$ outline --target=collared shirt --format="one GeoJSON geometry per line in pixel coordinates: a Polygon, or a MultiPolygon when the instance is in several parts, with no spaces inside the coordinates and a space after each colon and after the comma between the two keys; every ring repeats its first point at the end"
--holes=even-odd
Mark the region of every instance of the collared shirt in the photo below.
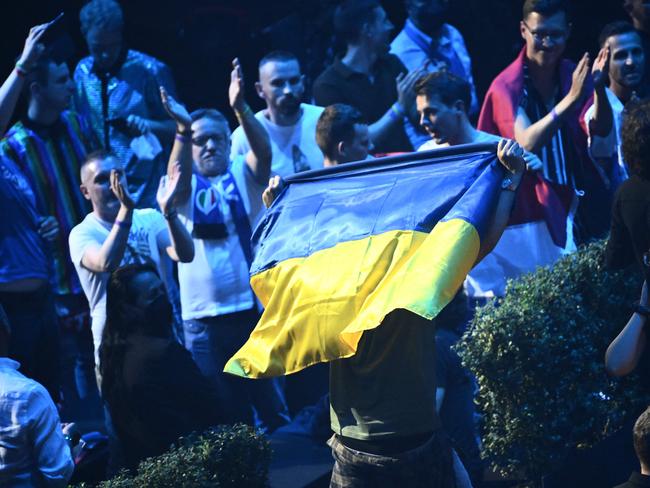
{"type": "Polygon", "coordinates": [[[58,295],[81,293],[81,288],[68,254],[68,235],[72,228],[80,222],[90,209],[89,203],[80,192],[80,167],[87,154],[96,148],[96,144],[93,135],[83,118],[71,112],[64,111],[53,126],[43,126],[28,119],[18,122],[10,129],[5,138],[0,144],[0,152],[17,164],[28,181],[36,199],[37,211],[43,216],[55,216],[60,230],[54,242],[50,243],[54,265],[53,290],[58,295]]]}
{"type": "Polygon", "coordinates": [[[69,447],[63,436],[56,407],[44,387],[18,372],[19,363],[0,356],[0,486],[9,486],[16,488],[42,486],[55,487],[66,486],[74,470],[74,466],[69,447]]]}
{"type": "MultiPolygon", "coordinates": [[[[337,103],[342,103],[353,106],[359,110],[368,124],[374,123],[380,119],[397,99],[396,77],[401,73],[406,73],[406,69],[398,57],[392,54],[387,54],[376,61],[372,68],[371,76],[353,70],[337,58],[331,66],[321,73],[314,83],[313,90],[314,100],[317,105],[326,106],[337,103]]],[[[412,146],[407,138],[403,127],[398,127],[380,140],[374,141],[375,151],[380,153],[412,150],[412,146]]]]}
{"type": "Polygon", "coordinates": [[[417,28],[411,20],[407,19],[404,27],[391,43],[391,52],[399,57],[409,71],[425,66],[429,72],[435,72],[444,67],[451,73],[464,79],[470,84],[472,100],[470,110],[472,114],[478,112],[479,105],[471,69],[471,59],[468,53],[462,34],[454,27],[449,24],[442,24],[441,33],[436,45],[432,47],[433,39],[417,28]],[[427,46],[427,52],[423,49],[427,46]]]}
{"type": "Polygon", "coordinates": [[[123,55],[123,60],[107,73],[98,73],[94,68],[93,57],[87,57],[81,60],[75,69],[74,78],[77,88],[75,99],[75,109],[88,119],[97,138],[105,148],[109,147],[125,165],[130,192],[140,207],[150,206],[155,208],[156,204],[155,198],[160,178],[164,172],[170,146],[162,141],[164,150],[151,161],[139,160],[131,147],[133,136],[123,131],[123,123],[129,115],[136,115],[146,119],[169,120],[161,101],[159,87],[163,86],[171,96],[177,96],[171,72],[165,64],[152,57],[134,50],[127,50],[123,55]],[[114,124],[108,121],[121,121],[114,124]]]}

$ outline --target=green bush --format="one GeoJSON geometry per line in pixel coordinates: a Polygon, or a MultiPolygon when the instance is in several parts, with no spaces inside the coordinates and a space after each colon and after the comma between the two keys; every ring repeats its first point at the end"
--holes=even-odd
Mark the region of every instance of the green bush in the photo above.
{"type": "Polygon", "coordinates": [[[604,355],[608,345],[626,323],[630,315],[630,304],[640,296],[641,280],[629,272],[611,272],[604,268],[604,242],[596,242],[559,261],[551,268],[542,268],[508,284],[505,298],[479,309],[467,332],[457,346],[463,362],[477,377],[479,388],[477,402],[484,419],[483,439],[485,455],[501,473],[510,475],[525,472],[530,480],[552,471],[571,449],[588,447],[617,429],[627,413],[647,404],[647,398],[635,374],[616,381],[608,377],[604,367],[604,355]]]}
{"type": "Polygon", "coordinates": [[[128,472],[123,472],[114,478],[100,484],[100,488],[175,488],[179,487],[252,488],[264,488],[268,486],[268,472],[272,450],[267,440],[248,426],[238,424],[234,426],[220,426],[200,434],[193,434],[179,440],[178,445],[158,457],[147,459],[141,462],[135,476],[130,476],[128,472]]]}

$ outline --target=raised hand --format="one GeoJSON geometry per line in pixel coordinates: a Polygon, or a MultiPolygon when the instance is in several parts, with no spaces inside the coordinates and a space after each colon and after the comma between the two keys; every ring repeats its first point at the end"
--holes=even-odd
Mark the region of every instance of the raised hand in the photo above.
{"type": "Polygon", "coordinates": [[[24,47],[18,62],[24,69],[28,71],[32,69],[45,49],[45,46],[39,42],[49,24],[48,23],[35,26],[31,28],[25,42],[24,47]]]}
{"type": "Polygon", "coordinates": [[[572,103],[576,103],[584,97],[585,93],[585,86],[589,71],[589,54],[585,53],[577,65],[572,75],[572,84],[568,94],[567,95],[572,103]]]}
{"type": "Polygon", "coordinates": [[[276,175],[269,179],[269,185],[264,191],[262,195],[262,199],[264,204],[266,208],[269,208],[272,204],[277,196],[284,187],[284,183],[280,176],[276,175]]]}
{"type": "Polygon", "coordinates": [[[231,72],[231,79],[229,89],[229,101],[232,108],[237,112],[241,112],[245,110],[244,85],[243,75],[240,63],[238,58],[234,58],[232,62],[233,69],[231,72]]]}
{"type": "Polygon", "coordinates": [[[39,222],[37,231],[42,238],[49,242],[55,241],[59,231],[59,226],[57,221],[52,215],[47,217],[43,217],[39,222]]]}
{"type": "Polygon", "coordinates": [[[510,172],[516,175],[524,174],[523,173],[526,167],[526,162],[524,158],[524,152],[520,145],[516,141],[509,139],[501,139],[498,144],[497,151],[497,156],[502,165],[510,172]]]}
{"type": "Polygon", "coordinates": [[[157,201],[160,209],[163,214],[168,214],[173,209],[176,204],[176,196],[178,185],[181,175],[181,168],[180,164],[177,160],[172,166],[167,176],[161,178],[157,193],[157,201]]]}
{"type": "Polygon", "coordinates": [[[168,114],[176,123],[179,132],[185,132],[191,130],[191,126],[192,122],[191,117],[185,106],[180,103],[167,93],[164,87],[160,86],[161,99],[164,107],[168,114]]]}
{"type": "Polygon", "coordinates": [[[123,183],[121,179],[122,173],[115,170],[111,170],[110,179],[110,183],[111,189],[114,194],[120,203],[122,207],[126,208],[127,210],[131,210],[135,207],[135,203],[129,192],[127,187],[123,183]]]}
{"type": "Polygon", "coordinates": [[[398,101],[404,110],[408,112],[409,108],[415,103],[415,96],[414,87],[417,80],[426,73],[425,68],[418,68],[418,69],[411,71],[407,74],[401,73],[396,77],[396,82],[398,97],[398,101]]]}
{"type": "Polygon", "coordinates": [[[592,76],[595,88],[602,88],[605,84],[607,77],[609,65],[610,48],[607,43],[599,52],[593,64],[592,69],[592,76]]]}

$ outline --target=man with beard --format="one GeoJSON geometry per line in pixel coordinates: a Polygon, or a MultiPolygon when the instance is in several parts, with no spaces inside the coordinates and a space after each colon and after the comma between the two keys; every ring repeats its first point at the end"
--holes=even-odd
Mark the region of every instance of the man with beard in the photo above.
{"type": "Polygon", "coordinates": [[[350,105],[360,110],[366,120],[371,121],[370,134],[375,150],[380,153],[409,151],[413,149],[405,131],[405,114],[415,108],[412,89],[414,82],[422,73],[419,69],[409,75],[397,56],[388,53],[389,36],[394,28],[378,0],[348,0],[337,8],[334,17],[335,34],[347,45],[345,55],[335,60],[316,80],[313,88],[314,100],[320,107],[340,103],[350,105]]]}
{"type": "Polygon", "coordinates": [[[159,86],[163,86],[170,93],[175,93],[173,80],[169,68],[157,59],[137,51],[126,49],[123,37],[124,20],[121,6],[115,0],[91,0],[80,10],[80,24],[90,55],[79,62],[75,70],[74,79],[77,86],[75,105],[77,111],[86,117],[103,148],[112,152],[124,164],[128,179],[129,190],[138,208],[155,207],[158,183],[165,170],[166,159],[174,133],[174,123],[168,119],[160,100],[159,86]]]}
{"type": "MultiPolygon", "coordinates": [[[[304,77],[301,73],[298,60],[292,53],[276,51],[268,54],[259,63],[259,81],[255,85],[258,94],[266,103],[266,109],[259,111],[255,116],[269,135],[272,149],[272,172],[281,176],[286,176],[306,170],[322,167],[323,156],[315,140],[316,123],[324,108],[300,102],[304,93],[304,77]]],[[[240,156],[245,157],[252,148],[243,127],[239,126],[232,134],[231,159],[235,160],[240,156]]],[[[246,111],[251,109],[246,105],[246,111]]]]}
{"type": "Polygon", "coordinates": [[[405,0],[405,6],[408,16],[403,29],[391,43],[391,52],[398,56],[409,71],[413,71],[423,67],[430,73],[444,69],[465,80],[470,84],[472,98],[469,114],[476,114],[479,107],[471,69],[471,59],[468,53],[463,36],[456,28],[446,22],[449,12],[449,6],[450,0],[405,0]]]}
{"type": "MultiPolygon", "coordinates": [[[[525,44],[516,60],[495,78],[486,95],[479,119],[478,129],[506,137],[514,137],[526,150],[536,153],[543,162],[542,173],[545,180],[559,186],[561,193],[584,192],[577,210],[575,221],[576,241],[583,242],[604,236],[608,229],[608,221],[603,216],[609,214],[614,189],[610,182],[618,179],[618,167],[600,168],[588,156],[586,130],[582,125],[586,98],[593,93],[595,105],[597,109],[590,126],[591,135],[607,136],[612,124],[611,110],[603,86],[592,88],[589,73],[589,56],[586,52],[577,65],[562,58],[570,32],[568,5],[562,0],[525,0],[520,31],[525,44]]],[[[604,56],[598,56],[595,71],[600,71],[604,56]]]]}
{"type": "MultiPolygon", "coordinates": [[[[640,36],[630,23],[621,21],[608,24],[604,27],[599,37],[600,50],[606,50],[607,63],[601,76],[594,78],[595,85],[604,84],[609,80],[609,84],[605,89],[607,96],[606,100],[609,104],[613,113],[613,122],[612,129],[607,137],[601,137],[594,135],[591,139],[590,150],[592,157],[598,160],[604,160],[603,165],[615,157],[623,175],[627,174],[620,146],[621,138],[620,134],[622,113],[625,106],[631,99],[645,95],[645,87],[643,81],[645,62],[645,54],[640,36]]],[[[589,130],[597,107],[593,104],[585,114],[585,124],[589,130]]]]}
{"type": "MultiPolygon", "coordinates": [[[[255,408],[259,418],[270,431],[288,422],[287,408],[277,380],[262,380],[253,382],[223,373],[226,361],[244,344],[260,315],[249,281],[249,273],[253,252],[250,245],[252,228],[261,214],[264,185],[269,179],[273,154],[269,137],[263,126],[264,115],[255,117],[244,98],[243,80],[239,61],[234,59],[229,92],[230,104],[240,123],[240,128],[250,148],[245,155],[229,159],[229,140],[230,132],[226,118],[216,109],[200,109],[188,114],[184,107],[169,97],[164,98],[166,106],[181,132],[191,129],[191,143],[194,172],[191,159],[184,160],[178,191],[179,217],[194,240],[195,256],[193,262],[178,264],[185,344],[201,371],[215,386],[222,407],[230,418],[251,422],[253,413],[251,407],[255,408]]],[[[301,82],[294,79],[296,66],[280,67],[273,80],[284,80],[273,87],[290,92],[294,85],[301,82]]],[[[283,107],[297,98],[284,99],[279,102],[283,107]]],[[[174,168],[170,159],[169,176],[173,176],[174,168]]],[[[279,120],[286,120],[284,112],[280,110],[279,120]]]]}

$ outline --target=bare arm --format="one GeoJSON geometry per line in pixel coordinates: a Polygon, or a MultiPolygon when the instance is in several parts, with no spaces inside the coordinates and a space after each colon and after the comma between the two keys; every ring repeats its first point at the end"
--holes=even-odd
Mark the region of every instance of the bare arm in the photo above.
{"type": "Polygon", "coordinates": [[[112,169],[110,179],[111,189],[121,203],[116,220],[107,238],[101,246],[97,247],[91,247],[85,250],[80,263],[86,268],[94,272],[111,272],[118,268],[124,255],[132,222],[133,210],[135,205],[129,193],[125,183],[121,178],[121,174],[112,169]]]}
{"type": "Polygon", "coordinates": [[[548,143],[563,124],[565,119],[573,113],[584,95],[585,85],[589,70],[589,55],[585,53],[573,73],[572,85],[566,96],[554,107],[552,111],[536,122],[532,124],[523,107],[519,107],[516,115],[514,131],[516,141],[527,151],[536,152],[548,143]]]}
{"type": "Polygon", "coordinates": [[[254,114],[244,99],[244,81],[239,59],[235,58],[232,62],[233,67],[229,89],[229,98],[230,104],[245,134],[251,148],[246,155],[246,162],[257,182],[263,184],[268,180],[271,173],[272,151],[269,135],[254,114]]]}
{"type": "Polygon", "coordinates": [[[509,173],[512,181],[511,189],[502,189],[500,193],[495,212],[485,237],[482,241],[478,256],[475,265],[491,252],[496,245],[507,225],[516,196],[516,189],[520,183],[523,176],[526,165],[524,158],[524,151],[515,141],[503,139],[499,142],[497,153],[499,160],[509,173]]]}
{"type": "Polygon", "coordinates": [[[166,177],[162,177],[158,191],[157,198],[160,209],[164,216],[167,222],[167,232],[166,236],[157,236],[159,247],[165,249],[170,258],[174,260],[187,263],[192,261],[194,257],[194,244],[191,236],[185,227],[178,218],[175,203],[177,200],[176,193],[181,176],[181,166],[178,162],[174,164],[166,177]]]}
{"type": "Polygon", "coordinates": [[[380,119],[369,125],[369,135],[374,144],[381,142],[382,138],[387,137],[394,128],[398,126],[402,126],[404,117],[410,109],[414,106],[415,100],[414,86],[416,81],[425,73],[424,69],[417,69],[406,74],[401,73],[397,76],[396,81],[398,95],[398,99],[380,119]]]}
{"type": "Polygon", "coordinates": [[[191,197],[192,159],[191,136],[191,118],[185,107],[168,94],[164,88],[160,86],[160,91],[163,105],[175,124],[177,135],[174,141],[167,168],[167,174],[169,178],[174,171],[176,164],[180,164],[180,174],[176,189],[175,204],[180,205],[184,204],[191,197]]]}
{"type": "Polygon", "coordinates": [[[608,44],[600,50],[600,51],[594,63],[592,71],[592,76],[594,80],[594,111],[593,116],[589,123],[589,132],[591,136],[596,136],[605,137],[611,132],[613,125],[613,114],[611,105],[605,89],[606,74],[608,71],[608,63],[610,50],[608,44]]]}
{"type": "Polygon", "coordinates": [[[24,73],[19,75],[19,71],[29,72],[33,67],[44,50],[44,46],[39,41],[45,31],[48,24],[42,24],[31,28],[25,43],[24,49],[17,63],[18,68],[13,70],[0,88],[0,135],[5,133],[24,85],[25,80],[24,73]]]}
{"type": "MultiPolygon", "coordinates": [[[[608,373],[613,376],[623,376],[632,372],[636,367],[645,348],[646,338],[644,328],[647,318],[634,312],[623,329],[608,347],[605,357],[605,365],[608,373]]],[[[647,283],[644,282],[640,303],[646,306],[648,305],[648,296],[647,283]]]]}

